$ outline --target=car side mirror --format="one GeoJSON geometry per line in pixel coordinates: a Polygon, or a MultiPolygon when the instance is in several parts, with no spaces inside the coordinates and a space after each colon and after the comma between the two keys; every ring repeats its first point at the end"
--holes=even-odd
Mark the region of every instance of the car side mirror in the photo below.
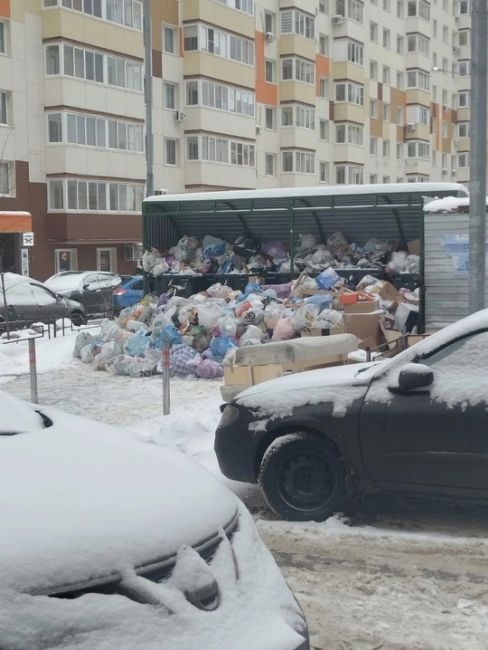
{"type": "Polygon", "coordinates": [[[57,293],[56,296],[56,300],[57,302],[61,302],[63,300],[63,296],[61,294],[57,293]]]}
{"type": "Polygon", "coordinates": [[[89,289],[90,285],[89,283],[83,283],[82,288],[84,291],[88,289],[89,289]]]}
{"type": "Polygon", "coordinates": [[[403,394],[420,388],[424,388],[432,385],[434,378],[434,374],[430,367],[423,364],[409,363],[402,367],[398,376],[398,385],[389,387],[390,392],[403,394]]]}

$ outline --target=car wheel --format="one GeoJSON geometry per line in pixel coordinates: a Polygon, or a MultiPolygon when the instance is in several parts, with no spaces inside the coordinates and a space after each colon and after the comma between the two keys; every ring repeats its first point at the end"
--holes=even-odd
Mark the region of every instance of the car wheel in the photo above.
{"type": "Polygon", "coordinates": [[[70,319],[73,325],[77,327],[86,324],[87,320],[85,314],[84,314],[80,312],[72,312],[74,313],[70,314],[70,319]]]}
{"type": "Polygon", "coordinates": [[[297,432],[284,435],[274,440],[265,452],[261,463],[258,480],[268,504],[276,514],[285,519],[301,521],[311,520],[323,521],[343,507],[346,495],[344,466],[339,459],[338,454],[333,447],[316,435],[304,432],[297,432]]]}

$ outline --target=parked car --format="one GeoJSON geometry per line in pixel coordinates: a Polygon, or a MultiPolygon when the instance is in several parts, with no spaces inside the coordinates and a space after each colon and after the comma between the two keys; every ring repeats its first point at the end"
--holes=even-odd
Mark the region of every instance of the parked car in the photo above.
{"type": "Polygon", "coordinates": [[[378,490],[469,497],[488,497],[488,436],[486,428],[488,405],[488,310],[483,310],[443,329],[389,360],[367,364],[349,365],[295,374],[260,384],[244,391],[225,407],[216,433],[215,448],[222,472],[231,479],[259,483],[271,508],[283,518],[302,520],[323,520],[342,508],[349,490],[361,493],[378,490]]]}
{"type": "MultiPolygon", "coordinates": [[[[2,631],[12,647],[46,647],[113,624],[125,606],[119,596],[153,607],[157,625],[153,625],[165,648],[241,648],[258,647],[252,640],[269,638],[269,643],[258,643],[261,649],[308,650],[307,625],[300,608],[260,538],[248,511],[224,485],[199,465],[176,450],[137,441],[126,431],[49,408],[30,404],[0,391],[0,495],[0,517],[5,524],[0,537],[0,601],[9,592],[71,599],[91,594],[74,610],[45,598],[38,602],[42,612],[39,639],[23,636],[35,629],[35,623],[19,630],[14,620],[9,630],[4,616],[2,631]],[[53,622],[58,611],[60,630],[53,622]]],[[[127,647],[112,638],[109,644],[104,636],[104,647],[127,647]]],[[[150,623],[149,611],[139,633],[150,623]]]]}
{"type": "Polygon", "coordinates": [[[114,313],[117,314],[123,309],[138,303],[142,298],[144,294],[143,289],[143,276],[138,275],[136,276],[131,276],[118,287],[113,290],[112,299],[114,313]]]}
{"type": "Polygon", "coordinates": [[[51,290],[64,296],[79,301],[84,307],[86,314],[91,316],[100,315],[106,315],[112,312],[112,290],[121,284],[121,280],[120,276],[114,273],[98,271],[64,271],[51,276],[45,283],[51,290]]]}
{"type": "Polygon", "coordinates": [[[58,295],[36,280],[12,273],[4,273],[3,278],[3,289],[0,284],[0,333],[6,329],[5,322],[8,316],[9,324],[14,328],[28,327],[34,323],[40,321],[47,323],[63,318],[70,319],[74,325],[80,325],[86,322],[86,316],[84,308],[79,302],[58,295]]]}

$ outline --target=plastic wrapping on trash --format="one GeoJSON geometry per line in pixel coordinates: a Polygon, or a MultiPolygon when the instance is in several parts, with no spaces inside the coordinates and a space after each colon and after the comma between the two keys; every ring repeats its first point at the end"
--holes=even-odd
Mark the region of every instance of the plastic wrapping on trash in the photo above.
{"type": "Polygon", "coordinates": [[[198,323],[204,327],[208,329],[212,329],[216,327],[219,321],[223,314],[223,308],[217,303],[208,301],[197,306],[198,319],[198,323]]]}
{"type": "Polygon", "coordinates": [[[121,344],[113,340],[107,342],[102,345],[99,353],[95,356],[94,361],[94,368],[97,370],[106,370],[108,365],[112,360],[117,355],[122,353],[122,348],[121,344]]]}
{"type": "Polygon", "coordinates": [[[170,323],[164,325],[156,331],[154,329],[150,341],[151,346],[158,349],[162,349],[165,344],[171,346],[181,343],[181,335],[175,327],[170,323]]]}
{"type": "Polygon", "coordinates": [[[343,317],[341,313],[335,310],[329,309],[324,309],[315,319],[314,327],[321,329],[332,329],[335,327],[340,327],[343,323],[343,317]]]}
{"type": "Polygon", "coordinates": [[[296,251],[298,255],[306,255],[312,252],[316,245],[317,241],[315,235],[311,233],[299,233],[298,237],[299,241],[296,251]]]}
{"type": "MultiPolygon", "coordinates": [[[[172,345],[170,352],[170,372],[171,376],[182,377],[195,374],[195,365],[193,362],[198,353],[191,347],[182,343],[172,345]]],[[[162,359],[158,365],[158,371],[162,371],[162,359]]]]}
{"type": "Polygon", "coordinates": [[[128,338],[124,346],[124,351],[129,355],[134,357],[138,356],[142,357],[146,348],[150,345],[151,340],[144,331],[139,331],[134,334],[128,338]]]}
{"type": "Polygon", "coordinates": [[[281,316],[284,306],[282,303],[272,302],[265,307],[264,314],[264,324],[268,330],[273,330],[276,326],[277,322],[281,316]]]}
{"type": "Polygon", "coordinates": [[[100,345],[96,343],[90,343],[82,347],[80,351],[80,358],[82,362],[87,364],[92,362],[97,354],[100,350],[100,345]]]}
{"type": "Polygon", "coordinates": [[[81,358],[81,350],[90,344],[92,344],[98,339],[89,333],[89,332],[83,331],[76,335],[75,342],[73,353],[73,357],[77,358],[81,358]]]}
{"type": "Polygon", "coordinates": [[[219,238],[215,237],[211,235],[206,235],[203,239],[203,256],[205,260],[211,260],[218,257],[223,254],[226,248],[226,242],[219,238]]]}
{"type": "Polygon", "coordinates": [[[340,258],[350,254],[351,250],[350,246],[342,232],[336,232],[327,237],[327,247],[334,256],[335,257],[340,259],[340,258]]]}
{"type": "Polygon", "coordinates": [[[142,258],[142,266],[145,272],[148,273],[152,271],[156,263],[156,260],[161,256],[159,251],[154,248],[150,248],[152,249],[144,251],[142,258]]]}
{"type": "Polygon", "coordinates": [[[217,337],[213,337],[209,345],[209,349],[215,359],[221,362],[225,356],[227,352],[230,348],[237,347],[237,342],[234,337],[226,336],[219,336],[217,337]]]}
{"type": "Polygon", "coordinates": [[[232,288],[226,285],[219,283],[215,283],[209,287],[206,291],[209,297],[214,298],[224,299],[228,299],[233,292],[232,288]]]}
{"type": "Polygon", "coordinates": [[[251,308],[242,313],[239,318],[239,323],[247,325],[250,324],[258,325],[263,322],[264,318],[264,309],[261,307],[254,308],[252,306],[251,308]]]}
{"type": "Polygon", "coordinates": [[[228,336],[235,337],[237,330],[237,322],[235,317],[231,314],[227,314],[219,319],[217,326],[219,335],[222,336],[228,336]]]}
{"type": "Polygon", "coordinates": [[[178,242],[172,251],[176,259],[181,262],[189,262],[192,258],[199,244],[198,240],[194,237],[188,236],[183,236],[178,242]]]}
{"type": "Polygon", "coordinates": [[[412,274],[418,274],[420,271],[420,256],[412,254],[408,255],[405,261],[405,272],[412,274]]]}
{"type": "Polygon", "coordinates": [[[239,339],[239,347],[243,347],[247,345],[252,345],[259,344],[266,338],[262,330],[258,327],[254,325],[249,325],[239,339]]]}
{"type": "Polygon", "coordinates": [[[223,376],[224,372],[222,364],[215,361],[211,359],[202,359],[195,367],[195,375],[202,378],[211,379],[220,378],[223,376]]]}
{"type": "Polygon", "coordinates": [[[278,240],[276,241],[270,241],[262,243],[262,252],[266,255],[270,257],[275,263],[285,260],[287,257],[287,248],[284,242],[278,240]]]}
{"type": "Polygon", "coordinates": [[[281,317],[277,322],[271,338],[272,341],[280,341],[292,339],[297,335],[293,327],[292,320],[290,317],[281,317]]]}
{"type": "Polygon", "coordinates": [[[311,329],[319,313],[319,308],[316,304],[310,303],[305,303],[295,311],[291,319],[293,328],[296,332],[300,332],[306,329],[311,329]]]}
{"type": "Polygon", "coordinates": [[[328,268],[318,274],[315,280],[317,285],[320,289],[327,290],[331,288],[340,280],[340,276],[331,268],[328,268]]]}

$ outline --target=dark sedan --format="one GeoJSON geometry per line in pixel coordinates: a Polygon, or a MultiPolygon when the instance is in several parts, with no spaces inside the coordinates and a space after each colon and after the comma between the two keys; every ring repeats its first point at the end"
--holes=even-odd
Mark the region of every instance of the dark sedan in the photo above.
{"type": "Polygon", "coordinates": [[[51,290],[64,296],[78,301],[82,304],[87,315],[94,316],[104,316],[111,315],[112,311],[112,296],[113,290],[121,284],[121,279],[119,275],[110,272],[94,271],[64,271],[51,276],[45,283],[51,290]]]}
{"type": "Polygon", "coordinates": [[[349,493],[366,493],[379,490],[488,499],[488,310],[483,310],[441,330],[392,359],[378,363],[351,365],[301,373],[266,382],[244,391],[225,407],[216,433],[215,448],[222,472],[229,478],[240,481],[259,483],[271,508],[283,518],[301,520],[323,520],[342,508],[349,493]]]}
{"type": "Polygon", "coordinates": [[[0,332],[5,331],[7,317],[11,328],[27,327],[36,322],[50,323],[62,318],[70,319],[74,325],[81,325],[87,321],[84,309],[80,303],[58,295],[39,282],[23,276],[5,272],[3,276],[3,284],[0,284],[0,332]]]}

